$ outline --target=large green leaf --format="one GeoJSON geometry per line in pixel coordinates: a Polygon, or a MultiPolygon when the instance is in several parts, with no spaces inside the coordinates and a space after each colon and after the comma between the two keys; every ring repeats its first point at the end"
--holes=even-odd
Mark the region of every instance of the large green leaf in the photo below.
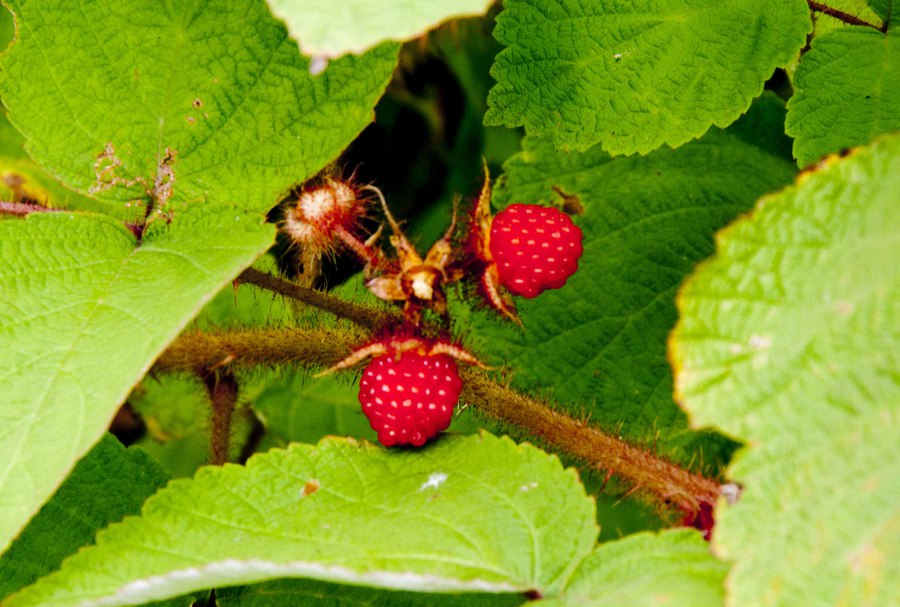
{"type": "Polygon", "coordinates": [[[490,5],[492,0],[345,0],[338,2],[327,0],[267,0],[273,13],[284,20],[292,36],[299,42],[301,50],[308,55],[320,57],[336,57],[349,53],[361,53],[386,40],[401,41],[417,37],[443,22],[455,18],[482,14],[490,5]]]}
{"type": "Polygon", "coordinates": [[[721,553],[736,562],[728,582],[734,605],[900,605],[900,460],[895,456],[900,437],[900,271],[894,260],[900,258],[900,136],[891,136],[805,176],[782,193],[762,199],[753,213],[718,234],[718,254],[689,280],[680,297],[681,320],[671,340],[679,392],[696,425],[712,425],[749,443],[729,472],[745,489],[736,506],[719,508],[713,541],[721,553]]]}
{"type": "Polygon", "coordinates": [[[769,96],[746,118],[727,131],[715,130],[700,140],[676,150],[659,150],[649,156],[613,159],[596,147],[582,154],[555,152],[549,143],[526,139],[525,150],[508,162],[493,199],[501,207],[513,202],[548,203],[558,199],[553,187],[579,199],[586,212],[575,220],[584,231],[584,253],[577,271],[562,289],[517,302],[525,328],[524,332],[509,323],[479,318],[470,338],[474,348],[490,362],[502,361],[516,372],[516,384],[525,389],[551,388],[555,400],[607,427],[620,427],[623,435],[640,441],[659,432],[658,445],[665,451],[688,447],[698,436],[688,431],[686,420],[673,401],[671,372],[666,358],[665,340],[676,320],[674,300],[677,287],[695,264],[713,251],[712,233],[751,206],[758,196],[789,183],[795,173],[788,147],[779,139],[760,141],[758,134],[781,131],[783,105],[769,96]]]}
{"type": "Polygon", "coordinates": [[[158,354],[218,289],[263,251],[272,241],[273,229],[238,211],[203,206],[182,211],[170,225],[155,221],[137,248],[134,235],[110,218],[69,213],[36,214],[24,220],[0,220],[0,295],[0,390],[4,404],[0,412],[0,550],[6,545],[63,479],[77,460],[99,439],[115,411],[158,354]]]}
{"type": "Polygon", "coordinates": [[[828,153],[837,152],[844,148],[866,143],[875,136],[900,129],[900,29],[896,28],[885,34],[867,26],[845,27],[814,39],[811,50],[803,56],[794,78],[796,92],[788,104],[787,132],[795,138],[794,153],[801,166],[809,165],[828,153]]]}
{"type": "Polygon", "coordinates": [[[558,592],[581,560],[591,552],[597,535],[593,506],[573,470],[564,471],[558,460],[535,448],[485,434],[477,437],[448,437],[419,451],[388,451],[367,443],[328,438],[316,447],[299,444],[253,457],[245,467],[202,468],[194,480],[176,480],[146,503],[142,516],[114,525],[98,535],[96,546],[82,551],[65,562],[61,571],[14,595],[5,607],[119,605],[162,598],[213,585],[231,585],[291,576],[407,590],[511,592],[533,590],[546,594],[558,592]]]}
{"type": "Polygon", "coordinates": [[[572,607],[609,606],[650,607],[662,605],[669,607],[724,607],[724,579],[729,565],[715,559],[710,553],[708,545],[696,531],[681,529],[658,534],[643,533],[598,546],[592,555],[586,559],[575,573],[560,598],[529,603],[534,607],[572,607]]]}
{"type": "MultiPolygon", "coordinates": [[[[84,193],[97,181],[94,164],[109,143],[122,164],[115,175],[126,180],[142,179],[151,186],[168,148],[175,154],[168,167],[175,174],[173,200],[235,202],[248,209],[267,210],[292,184],[303,180],[332,160],[373,117],[372,109],[390,77],[396,59],[397,45],[384,45],[360,57],[348,57],[332,63],[324,73],[314,77],[281,23],[270,14],[264,0],[94,1],[74,10],[66,0],[9,0],[18,24],[18,40],[0,61],[0,88],[12,121],[26,136],[31,155],[68,185],[84,193]]],[[[105,190],[96,194],[111,203],[144,197],[145,184],[105,190]]]]}
{"type": "Polygon", "coordinates": [[[443,594],[397,591],[348,586],[309,580],[284,579],[250,586],[225,588],[216,591],[216,607],[515,607],[527,601],[522,595],[508,594],[443,594]]]}
{"type": "Polygon", "coordinates": [[[713,124],[724,128],[746,111],[776,67],[786,65],[804,44],[810,25],[809,10],[804,0],[643,0],[628,2],[586,2],[579,0],[506,0],[494,34],[507,48],[498,55],[492,73],[498,82],[490,94],[486,123],[513,126],[524,125],[528,134],[548,137],[557,148],[585,150],[600,141],[604,150],[614,155],[648,152],[664,144],[678,146],[705,133],[713,124]]]}
{"type": "Polygon", "coordinates": [[[81,547],[92,543],[97,531],[127,515],[138,514],[145,499],[165,484],[167,476],[147,455],[137,449],[126,450],[113,436],[107,434],[78,464],[50,501],[44,506],[0,560],[0,599],[58,568],[63,559],[81,547]]]}

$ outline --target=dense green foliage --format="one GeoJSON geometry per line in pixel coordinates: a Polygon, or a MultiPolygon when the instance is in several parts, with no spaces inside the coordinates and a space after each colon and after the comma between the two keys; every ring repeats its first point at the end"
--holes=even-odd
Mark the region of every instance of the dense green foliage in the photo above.
{"type": "MultiPolygon", "coordinates": [[[[322,2],[318,0],[112,1],[3,0],[0,66],[0,551],[0,605],[341,606],[810,605],[900,605],[900,467],[900,271],[900,16],[893,0],[686,0],[508,0],[492,8],[483,1],[322,2]],[[304,248],[287,241],[279,222],[300,186],[324,175],[377,185],[423,254],[447,227],[455,194],[467,209],[481,187],[482,157],[494,176],[492,207],[522,202],[561,206],[585,234],[580,268],[564,288],[516,302],[522,327],[488,309],[475,289],[449,288],[449,332],[491,369],[465,369],[463,398],[450,431],[422,449],[382,449],[359,409],[355,374],[311,376],[371,337],[388,308],[366,291],[359,262],[345,252],[326,255],[314,281],[303,278],[304,248]],[[250,268],[287,279],[265,288],[244,277],[250,268]]],[[[374,234],[382,214],[370,207],[360,228],[374,234]]],[[[425,325],[435,332],[442,320],[429,312],[425,325]]]]}

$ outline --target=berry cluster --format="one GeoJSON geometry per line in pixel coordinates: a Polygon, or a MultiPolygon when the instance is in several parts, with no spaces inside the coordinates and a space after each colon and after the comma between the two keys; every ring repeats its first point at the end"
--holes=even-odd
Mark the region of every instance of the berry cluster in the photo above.
{"type": "Polygon", "coordinates": [[[304,259],[318,260],[324,252],[343,245],[366,262],[367,288],[382,300],[403,303],[404,321],[401,330],[385,330],[383,337],[361,347],[326,372],[348,368],[371,356],[360,383],[359,401],[382,445],[422,445],[448,426],[462,387],[455,359],[484,367],[475,357],[445,338],[424,338],[423,312],[431,311],[447,322],[446,285],[471,278],[489,306],[521,325],[511,295],[533,298],[545,290],[561,288],[577,269],[582,250],[582,232],[567,215],[554,208],[517,202],[493,217],[490,212],[490,189],[488,175],[461,239],[456,239],[456,212],[447,233],[433,245],[424,258],[416,251],[392,216],[381,193],[373,186],[358,188],[351,183],[329,179],[304,190],[286,214],[282,229],[306,251],[304,259]],[[390,258],[375,246],[381,230],[364,242],[359,238],[359,219],[365,215],[371,200],[360,194],[365,190],[373,192],[380,201],[392,233],[390,240],[397,258],[390,258]]]}

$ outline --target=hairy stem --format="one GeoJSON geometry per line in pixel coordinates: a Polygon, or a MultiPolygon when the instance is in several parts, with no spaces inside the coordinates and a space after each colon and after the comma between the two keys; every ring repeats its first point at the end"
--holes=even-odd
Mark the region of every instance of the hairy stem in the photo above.
{"type": "MultiPolygon", "coordinates": [[[[35,213],[56,212],[69,212],[69,209],[47,207],[32,203],[16,202],[0,201],[0,215],[6,215],[22,217],[35,213]]],[[[140,240],[144,228],[143,224],[124,222],[123,225],[128,229],[140,240]]]]}
{"type": "Polygon", "coordinates": [[[237,402],[239,388],[236,378],[230,369],[226,367],[215,369],[202,373],[202,378],[207,389],[211,405],[210,436],[211,457],[210,464],[215,465],[222,465],[227,462],[228,456],[233,415],[237,402]]]}
{"type": "Polygon", "coordinates": [[[860,19],[855,16],[833,8],[819,2],[812,0],[807,0],[809,6],[813,11],[822,13],[830,16],[838,20],[851,25],[870,27],[883,32],[887,32],[887,22],[880,27],[860,19]]]}
{"type": "MultiPolygon", "coordinates": [[[[703,504],[714,504],[721,490],[717,482],[686,470],[665,459],[558,411],[549,406],[494,381],[483,371],[470,368],[464,371],[464,399],[489,416],[518,427],[531,435],[541,438],[554,448],[578,458],[593,468],[610,471],[631,485],[667,505],[674,505],[685,511],[695,511],[703,504]]],[[[154,368],[156,372],[196,371],[226,365],[242,367],[294,362],[305,366],[328,367],[345,357],[359,338],[348,332],[315,328],[313,329],[242,331],[215,334],[197,333],[181,335],[159,358],[154,368]]]]}
{"type": "Polygon", "coordinates": [[[372,330],[380,328],[397,320],[399,317],[386,310],[378,310],[368,307],[355,304],[311,288],[301,286],[280,278],[259,271],[249,267],[237,277],[236,282],[250,284],[273,292],[331,313],[340,318],[350,320],[362,327],[372,330]]]}

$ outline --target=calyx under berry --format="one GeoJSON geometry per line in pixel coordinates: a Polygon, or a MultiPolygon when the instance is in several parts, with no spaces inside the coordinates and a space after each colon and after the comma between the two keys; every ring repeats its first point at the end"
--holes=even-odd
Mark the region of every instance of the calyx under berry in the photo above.
{"type": "Polygon", "coordinates": [[[532,298],[547,289],[560,288],[577,269],[579,259],[583,251],[581,231],[568,216],[555,208],[530,204],[514,203],[493,217],[490,211],[491,192],[489,176],[485,167],[485,181],[472,215],[468,246],[477,263],[473,264],[481,292],[491,306],[515,322],[520,323],[510,294],[532,298]]]}

